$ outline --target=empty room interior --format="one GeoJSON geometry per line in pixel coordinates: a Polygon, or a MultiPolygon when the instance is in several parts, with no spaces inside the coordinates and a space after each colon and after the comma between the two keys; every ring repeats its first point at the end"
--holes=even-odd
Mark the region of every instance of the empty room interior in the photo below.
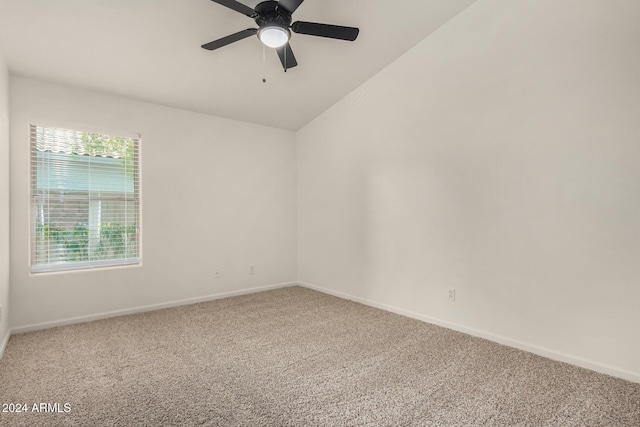
{"type": "Polygon", "coordinates": [[[640,426],[640,1],[625,0],[304,0],[90,0],[0,0],[0,425],[414,426],[640,426]]]}

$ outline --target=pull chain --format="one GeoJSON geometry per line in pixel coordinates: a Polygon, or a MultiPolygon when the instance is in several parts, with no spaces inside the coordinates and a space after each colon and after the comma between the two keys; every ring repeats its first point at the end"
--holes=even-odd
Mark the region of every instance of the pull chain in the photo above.
{"type": "Polygon", "coordinates": [[[264,44],[263,45],[263,77],[262,82],[265,83],[266,83],[266,48],[264,44]]]}

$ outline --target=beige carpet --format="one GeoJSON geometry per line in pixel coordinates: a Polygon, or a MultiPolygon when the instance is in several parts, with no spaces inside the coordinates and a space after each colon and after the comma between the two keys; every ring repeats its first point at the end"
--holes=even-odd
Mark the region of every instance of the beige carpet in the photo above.
{"type": "Polygon", "coordinates": [[[34,403],[49,403],[48,409],[56,412],[0,413],[0,425],[157,426],[180,425],[237,426],[640,426],[640,384],[630,383],[390,313],[299,287],[289,288],[13,336],[0,363],[0,404],[22,403],[32,412],[34,403]]]}

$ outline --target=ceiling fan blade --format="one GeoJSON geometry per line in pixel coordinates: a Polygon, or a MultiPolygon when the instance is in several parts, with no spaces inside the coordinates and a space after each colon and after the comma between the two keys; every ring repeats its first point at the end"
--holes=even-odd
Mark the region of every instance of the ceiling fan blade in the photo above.
{"type": "Polygon", "coordinates": [[[299,21],[292,24],[291,29],[296,33],[343,40],[354,41],[357,37],[359,33],[359,28],[332,25],[299,21]]]}
{"type": "Polygon", "coordinates": [[[292,14],[303,2],[305,0],[281,0],[278,2],[279,6],[283,8],[292,14]]]}
{"type": "Polygon", "coordinates": [[[235,42],[246,38],[256,34],[258,29],[247,29],[205,44],[200,47],[209,50],[214,50],[235,42]]]}
{"type": "Polygon", "coordinates": [[[234,0],[211,0],[219,4],[227,7],[235,11],[243,14],[249,17],[253,18],[257,16],[257,12],[253,9],[245,5],[234,0]]]}
{"type": "Polygon", "coordinates": [[[285,71],[298,65],[295,57],[289,43],[283,46],[276,49],[281,62],[285,71]]]}

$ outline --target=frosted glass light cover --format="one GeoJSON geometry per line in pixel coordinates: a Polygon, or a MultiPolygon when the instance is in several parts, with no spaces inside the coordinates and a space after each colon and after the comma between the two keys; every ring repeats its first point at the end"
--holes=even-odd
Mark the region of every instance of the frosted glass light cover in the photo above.
{"type": "Polygon", "coordinates": [[[285,29],[278,27],[267,27],[260,30],[259,35],[260,40],[267,46],[271,48],[276,48],[280,47],[284,45],[288,42],[289,37],[289,33],[285,29]]]}

